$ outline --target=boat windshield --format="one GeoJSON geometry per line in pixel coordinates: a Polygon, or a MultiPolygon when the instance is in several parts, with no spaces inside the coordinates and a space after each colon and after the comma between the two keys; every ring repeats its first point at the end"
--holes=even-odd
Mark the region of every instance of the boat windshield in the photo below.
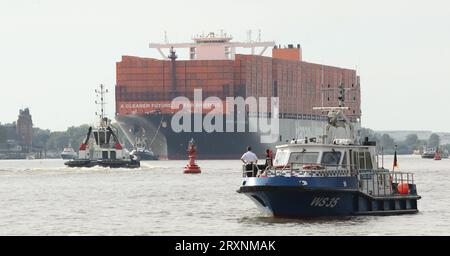
{"type": "Polygon", "coordinates": [[[319,152],[292,152],[292,153],[285,151],[278,151],[276,155],[274,163],[274,165],[285,165],[289,163],[300,164],[313,164],[317,163],[317,160],[319,156],[319,152]]]}
{"type": "Polygon", "coordinates": [[[285,151],[278,151],[275,157],[274,164],[275,165],[285,165],[287,162],[289,155],[289,153],[285,151]]]}
{"type": "Polygon", "coordinates": [[[292,152],[289,158],[289,163],[308,164],[313,164],[317,163],[317,161],[319,154],[318,152],[292,152]]]}
{"type": "Polygon", "coordinates": [[[340,161],[341,156],[341,152],[334,151],[336,152],[323,152],[322,158],[321,160],[321,164],[326,165],[338,165],[340,161]]]}

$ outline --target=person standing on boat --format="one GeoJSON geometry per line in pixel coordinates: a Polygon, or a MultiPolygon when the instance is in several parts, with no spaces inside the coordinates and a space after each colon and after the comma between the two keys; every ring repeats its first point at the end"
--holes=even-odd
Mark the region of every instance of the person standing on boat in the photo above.
{"type": "Polygon", "coordinates": [[[273,165],[273,153],[271,149],[267,149],[266,152],[266,157],[265,166],[265,170],[268,167],[273,165]]]}
{"type": "Polygon", "coordinates": [[[258,160],[257,156],[251,151],[251,147],[249,145],[247,148],[247,152],[242,155],[241,160],[246,166],[246,170],[248,171],[252,170],[252,173],[247,172],[247,176],[250,177],[255,177],[257,173],[257,165],[256,165],[258,160]]]}

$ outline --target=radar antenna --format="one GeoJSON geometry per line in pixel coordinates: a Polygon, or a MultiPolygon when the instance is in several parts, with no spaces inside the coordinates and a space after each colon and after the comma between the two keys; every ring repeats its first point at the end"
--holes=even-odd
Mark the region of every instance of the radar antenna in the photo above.
{"type": "Polygon", "coordinates": [[[104,121],[106,117],[105,118],[104,106],[106,105],[105,98],[105,94],[109,92],[108,91],[103,84],[100,84],[99,88],[97,89],[95,89],[96,97],[100,99],[98,100],[97,101],[96,99],[95,104],[100,105],[100,113],[97,113],[96,111],[96,115],[99,116],[101,121],[104,121]]]}
{"type": "Polygon", "coordinates": [[[338,128],[344,128],[349,127],[350,133],[350,138],[353,142],[355,139],[354,129],[353,125],[347,117],[345,116],[344,111],[349,109],[349,107],[345,107],[345,94],[346,90],[350,90],[354,88],[344,88],[344,84],[342,82],[338,88],[338,107],[314,107],[313,110],[328,111],[328,123],[325,129],[325,134],[323,135],[323,139],[330,138],[329,134],[331,127],[338,128]]]}

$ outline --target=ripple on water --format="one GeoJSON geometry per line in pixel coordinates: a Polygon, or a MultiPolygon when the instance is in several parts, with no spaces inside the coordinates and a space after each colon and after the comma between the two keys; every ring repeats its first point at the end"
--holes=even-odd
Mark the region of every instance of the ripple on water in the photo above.
{"type": "MultiPolygon", "coordinates": [[[[241,183],[240,161],[198,161],[203,171],[201,175],[186,175],[181,172],[187,161],[147,161],[138,169],[82,168],[68,168],[63,165],[64,161],[54,160],[29,161],[25,160],[9,161],[0,161],[0,235],[259,235],[450,235],[450,188],[446,184],[450,178],[450,161],[431,161],[405,156],[399,156],[399,163],[403,170],[415,172],[415,179],[422,198],[419,202],[419,213],[412,215],[388,216],[368,216],[341,218],[292,219],[274,218],[261,213],[250,199],[235,192],[241,183]]],[[[392,160],[392,156],[385,156],[385,164],[392,160]]]]}

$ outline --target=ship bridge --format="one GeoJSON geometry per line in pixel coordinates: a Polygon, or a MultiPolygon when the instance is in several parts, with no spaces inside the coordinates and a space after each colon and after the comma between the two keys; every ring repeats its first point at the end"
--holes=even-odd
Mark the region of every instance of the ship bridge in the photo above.
{"type": "Polygon", "coordinates": [[[258,55],[263,55],[267,48],[275,46],[275,41],[267,41],[263,42],[259,40],[257,41],[253,41],[249,38],[248,42],[231,42],[232,36],[225,33],[221,33],[217,35],[213,32],[211,32],[206,35],[197,35],[192,38],[193,42],[189,43],[150,43],[148,47],[157,49],[163,59],[168,59],[168,55],[163,52],[163,49],[178,48],[185,48],[189,49],[189,60],[235,60],[236,49],[237,47],[251,49],[251,54],[255,55],[256,51],[259,50],[258,55]]]}

